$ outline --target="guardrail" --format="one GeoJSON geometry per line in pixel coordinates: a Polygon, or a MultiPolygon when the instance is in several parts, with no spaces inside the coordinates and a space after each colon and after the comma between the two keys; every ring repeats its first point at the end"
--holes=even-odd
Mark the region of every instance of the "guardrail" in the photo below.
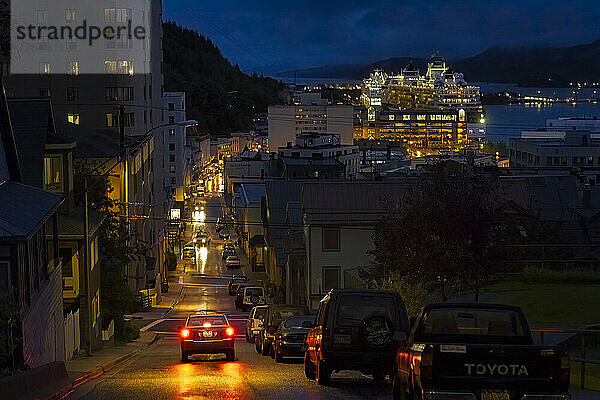
{"type": "Polygon", "coordinates": [[[595,365],[600,366],[600,326],[591,329],[578,330],[576,329],[531,329],[534,336],[534,340],[538,339],[537,343],[544,345],[565,345],[569,353],[571,364],[571,370],[573,370],[573,363],[580,363],[579,373],[581,390],[586,388],[586,366],[595,365]],[[593,359],[597,356],[599,359],[593,359]]]}

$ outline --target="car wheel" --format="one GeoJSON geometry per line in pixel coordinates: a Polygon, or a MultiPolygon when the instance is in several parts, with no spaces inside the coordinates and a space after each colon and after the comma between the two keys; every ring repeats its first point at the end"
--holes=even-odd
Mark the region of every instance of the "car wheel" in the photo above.
{"type": "Polygon", "coordinates": [[[270,346],[267,346],[263,338],[261,345],[261,353],[263,356],[267,356],[269,354],[270,346]]]}
{"type": "Polygon", "coordinates": [[[182,350],[181,353],[181,362],[188,362],[189,358],[189,356],[188,352],[182,350]]]}
{"type": "Polygon", "coordinates": [[[260,338],[255,338],[255,348],[257,353],[261,354],[262,352],[262,350],[260,346],[261,343],[260,338]]]}
{"type": "Polygon", "coordinates": [[[229,361],[235,361],[235,349],[232,348],[232,349],[226,352],[226,360],[229,361]]]}
{"type": "Polygon", "coordinates": [[[274,351],[275,354],[274,355],[275,360],[277,363],[281,363],[283,361],[283,357],[279,350],[278,351],[278,347],[276,347],[274,351]]]}
{"type": "Polygon", "coordinates": [[[307,352],[305,352],[304,361],[304,367],[305,375],[308,379],[313,380],[317,377],[316,376],[315,369],[313,364],[310,360],[310,357],[307,350],[307,352]]]}
{"type": "Polygon", "coordinates": [[[393,400],[408,400],[408,395],[405,389],[402,384],[401,385],[400,379],[397,374],[394,377],[393,382],[393,386],[392,390],[393,394],[393,400]]]}
{"type": "Polygon", "coordinates": [[[318,384],[321,385],[327,385],[330,383],[330,379],[332,371],[328,368],[325,362],[317,358],[316,373],[316,379],[318,384]]]}

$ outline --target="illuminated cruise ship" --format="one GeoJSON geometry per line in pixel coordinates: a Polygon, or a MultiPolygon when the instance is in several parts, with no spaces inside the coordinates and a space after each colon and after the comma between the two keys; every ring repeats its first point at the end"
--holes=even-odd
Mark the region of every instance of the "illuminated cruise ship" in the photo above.
{"type": "Polygon", "coordinates": [[[462,73],[454,72],[439,55],[433,55],[429,61],[426,75],[421,75],[418,69],[410,62],[398,75],[389,75],[382,70],[375,70],[363,82],[361,101],[366,109],[366,115],[361,125],[355,128],[355,139],[399,141],[404,143],[410,155],[436,153],[440,151],[455,150],[478,147],[485,136],[485,115],[482,107],[479,87],[467,84],[462,73]]]}

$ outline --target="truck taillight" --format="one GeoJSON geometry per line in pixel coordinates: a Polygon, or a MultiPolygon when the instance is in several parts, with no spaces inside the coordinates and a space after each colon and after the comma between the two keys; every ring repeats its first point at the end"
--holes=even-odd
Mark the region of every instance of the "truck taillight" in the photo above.
{"type": "Polygon", "coordinates": [[[564,389],[566,390],[568,387],[570,383],[570,359],[568,355],[563,355],[560,359],[561,364],[560,373],[560,382],[564,389]]]}
{"type": "Polygon", "coordinates": [[[421,362],[420,366],[421,378],[423,380],[431,380],[433,377],[433,353],[431,350],[425,349],[421,356],[421,362]]]}

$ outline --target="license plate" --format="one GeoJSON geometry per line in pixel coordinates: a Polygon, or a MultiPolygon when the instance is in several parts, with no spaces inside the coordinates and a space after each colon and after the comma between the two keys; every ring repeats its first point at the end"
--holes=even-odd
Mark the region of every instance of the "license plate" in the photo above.
{"type": "Polygon", "coordinates": [[[203,337],[209,338],[213,337],[213,332],[211,331],[203,331],[203,337]]]}
{"type": "Polygon", "coordinates": [[[350,344],[351,342],[351,336],[349,335],[335,335],[334,339],[334,343],[339,344],[350,344]]]}
{"type": "Polygon", "coordinates": [[[510,395],[510,393],[502,392],[487,392],[483,391],[481,396],[481,400],[511,400],[510,395]]]}

